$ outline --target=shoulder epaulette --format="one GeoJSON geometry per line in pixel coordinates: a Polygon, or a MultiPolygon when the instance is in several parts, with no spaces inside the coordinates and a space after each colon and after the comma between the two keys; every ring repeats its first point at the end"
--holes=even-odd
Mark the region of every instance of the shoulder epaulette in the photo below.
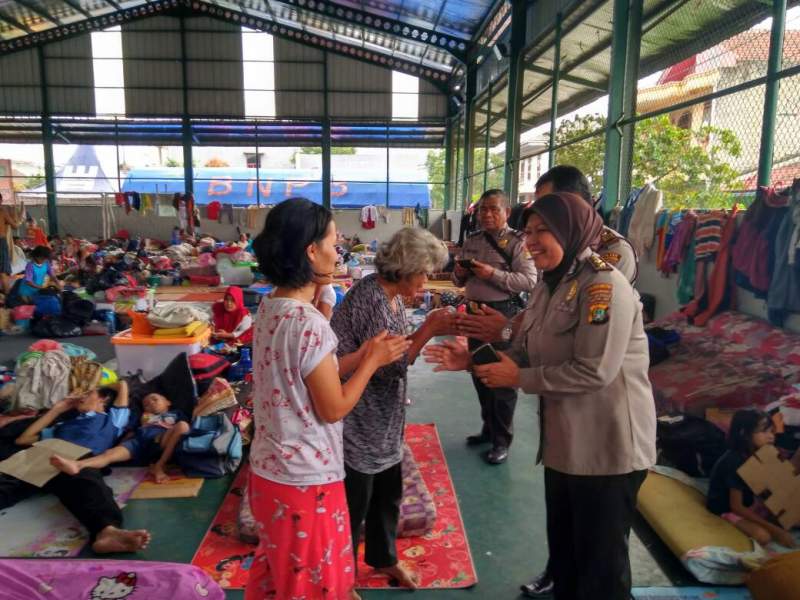
{"type": "Polygon", "coordinates": [[[610,243],[621,239],[621,237],[616,234],[612,231],[606,228],[604,228],[601,233],[600,240],[601,238],[601,243],[605,245],[610,243]]]}
{"type": "Polygon", "coordinates": [[[600,256],[594,254],[589,257],[589,262],[593,269],[598,272],[603,271],[609,271],[613,270],[613,267],[607,264],[600,256]]]}
{"type": "Polygon", "coordinates": [[[526,235],[524,231],[522,231],[514,229],[509,229],[510,233],[515,237],[519,238],[520,239],[524,239],[526,235]]]}
{"type": "Polygon", "coordinates": [[[482,235],[483,232],[480,230],[478,230],[467,234],[467,238],[470,238],[482,235]]]}

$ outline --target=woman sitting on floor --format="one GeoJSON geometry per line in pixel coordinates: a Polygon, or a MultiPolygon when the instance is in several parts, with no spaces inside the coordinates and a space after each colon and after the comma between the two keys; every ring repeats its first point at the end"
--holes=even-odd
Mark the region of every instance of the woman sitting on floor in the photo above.
{"type": "MultiPolygon", "coordinates": [[[[125,530],[120,528],[123,520],[122,513],[114,498],[113,492],[105,482],[99,469],[87,468],[74,475],[59,473],[41,488],[7,475],[0,474],[0,510],[10,507],[39,490],[56,495],[64,505],[89,532],[93,550],[97,553],[132,552],[144,549],[151,539],[147,530],[125,530]]],[[[116,443],[128,423],[130,415],[127,383],[123,381],[106,388],[92,391],[79,397],[68,397],[60,401],[30,425],[16,440],[17,445],[30,446],[41,439],[56,438],[88,448],[95,455],[102,454],[116,443]],[[117,395],[107,413],[105,408],[115,390],[117,395]],[[75,415],[59,421],[69,411],[78,411],[75,415]]]]}
{"type": "Polygon", "coordinates": [[[253,335],[253,321],[249,311],[244,304],[242,289],[236,286],[227,287],[223,300],[215,303],[212,307],[213,317],[213,336],[215,340],[233,344],[251,345],[253,335]]]}
{"type": "MultiPolygon", "coordinates": [[[[381,369],[374,374],[357,404],[344,420],[345,487],[350,515],[353,549],[355,554],[365,524],[365,556],[366,564],[398,581],[402,587],[416,588],[419,576],[405,570],[397,561],[396,538],[402,494],[402,457],[406,407],[408,366],[413,363],[423,346],[434,336],[446,334],[453,321],[451,313],[444,309],[430,312],[425,322],[409,339],[413,343],[403,359],[381,369]]],[[[428,274],[440,269],[449,257],[445,245],[427,230],[404,228],[378,249],[375,261],[378,273],[368,275],[355,284],[334,313],[331,326],[339,341],[338,352],[340,356],[358,352],[365,342],[385,330],[394,335],[405,336],[408,325],[403,297],[413,297],[422,290],[428,274]]]]}
{"type": "Polygon", "coordinates": [[[41,290],[54,286],[60,289],[62,284],[56,277],[51,265],[50,256],[51,252],[49,248],[45,246],[38,246],[31,252],[31,259],[28,264],[18,293],[24,298],[31,299],[38,295],[41,290]]]}

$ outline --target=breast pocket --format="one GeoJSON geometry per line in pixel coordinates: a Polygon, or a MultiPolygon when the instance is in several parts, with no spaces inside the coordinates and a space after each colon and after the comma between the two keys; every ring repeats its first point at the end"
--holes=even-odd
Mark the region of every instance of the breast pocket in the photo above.
{"type": "Polygon", "coordinates": [[[547,332],[558,335],[563,335],[573,331],[578,327],[579,317],[577,311],[573,312],[562,310],[553,310],[547,316],[544,327],[547,332]]]}

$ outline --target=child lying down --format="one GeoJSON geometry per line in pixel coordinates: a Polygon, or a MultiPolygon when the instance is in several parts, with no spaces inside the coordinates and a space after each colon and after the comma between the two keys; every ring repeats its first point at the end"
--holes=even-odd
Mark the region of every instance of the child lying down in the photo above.
{"type": "Polygon", "coordinates": [[[151,393],[142,400],[144,411],[140,426],[133,434],[118,445],[98,455],[79,460],[70,460],[54,454],[50,463],[64,473],[75,476],[84,468],[94,468],[101,469],[111,464],[133,460],[141,464],[149,464],[154,479],[158,484],[169,480],[165,468],[172,457],[177,445],[185,435],[189,433],[190,425],[178,411],[170,411],[171,402],[161,394],[151,393]]]}

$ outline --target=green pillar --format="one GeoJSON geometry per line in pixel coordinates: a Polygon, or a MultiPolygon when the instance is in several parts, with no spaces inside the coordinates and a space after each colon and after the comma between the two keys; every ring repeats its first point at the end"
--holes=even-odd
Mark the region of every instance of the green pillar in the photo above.
{"type": "Polygon", "coordinates": [[[555,166],[555,151],[556,121],[558,117],[558,99],[560,72],[561,52],[562,26],[562,14],[559,12],[556,16],[555,39],[555,44],[553,68],[553,77],[551,93],[551,112],[548,157],[548,168],[555,166]]]}
{"type": "Polygon", "coordinates": [[[476,71],[476,67],[472,66],[467,69],[466,85],[465,116],[464,147],[464,174],[465,180],[462,192],[464,210],[469,206],[471,197],[472,179],[474,168],[473,143],[474,109],[474,102],[477,82],[476,71]]]}
{"type": "Polygon", "coordinates": [[[57,189],[55,175],[55,168],[53,152],[53,140],[52,125],[50,117],[49,98],[45,60],[43,46],[37,47],[40,76],[40,86],[42,118],[41,122],[44,159],[44,169],[47,205],[48,230],[50,235],[58,235],[57,189]]]}
{"type": "Polygon", "coordinates": [[[505,168],[504,187],[512,204],[517,202],[519,175],[519,156],[521,125],[521,103],[524,65],[523,52],[525,45],[527,18],[526,10],[528,3],[524,0],[512,0],[512,7],[507,106],[507,124],[505,154],[505,168]]]}
{"type": "MultiPolygon", "coordinates": [[[[625,85],[623,93],[623,117],[628,120],[636,115],[636,109],[639,73],[643,11],[643,0],[631,0],[629,15],[629,21],[626,52],[626,70],[625,85]]],[[[631,122],[623,124],[620,154],[620,174],[618,192],[618,196],[625,196],[630,190],[630,178],[634,145],[635,123],[631,122]],[[623,184],[627,184],[623,189],[623,184]]],[[[607,213],[614,207],[607,204],[604,208],[604,213],[607,213]]]]}
{"type": "Polygon", "coordinates": [[[781,68],[784,39],[787,4],[786,0],[773,0],[773,20],[771,30],[767,77],[762,125],[760,153],[757,182],[758,186],[768,186],[770,182],[774,151],[774,140],[779,94],[780,81],[775,75],[781,68]]]}
{"type": "Polygon", "coordinates": [[[179,17],[181,52],[182,88],[182,102],[183,106],[182,129],[183,160],[184,164],[184,192],[193,192],[193,155],[192,148],[193,138],[191,128],[191,121],[189,115],[188,80],[186,56],[186,34],[184,18],[179,17]]]}
{"type": "Polygon", "coordinates": [[[604,169],[605,202],[602,211],[607,212],[618,203],[620,185],[622,133],[619,123],[623,117],[624,105],[624,96],[626,73],[628,29],[630,9],[630,0],[614,0],[611,54],[611,66],[609,88],[609,98],[604,169]]]}
{"type": "Polygon", "coordinates": [[[321,149],[322,167],[322,196],[323,206],[330,209],[331,205],[331,129],[329,114],[328,83],[328,69],[327,52],[323,52],[323,112],[324,116],[322,124],[322,145],[321,149]]]}
{"type": "Polygon", "coordinates": [[[455,150],[453,143],[453,122],[455,117],[450,115],[446,121],[445,142],[444,180],[444,188],[443,211],[449,210],[450,204],[450,197],[453,190],[451,184],[453,168],[453,153],[455,150]]]}

